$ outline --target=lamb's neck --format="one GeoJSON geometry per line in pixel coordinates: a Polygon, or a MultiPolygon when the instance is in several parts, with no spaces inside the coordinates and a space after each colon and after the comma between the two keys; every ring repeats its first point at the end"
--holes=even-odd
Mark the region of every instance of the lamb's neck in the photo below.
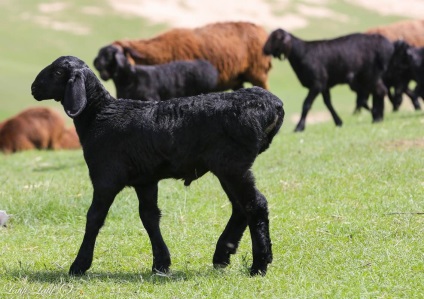
{"type": "Polygon", "coordinates": [[[88,101],[87,106],[96,105],[97,105],[111,101],[115,100],[113,96],[109,93],[101,83],[99,79],[92,73],[90,73],[86,79],[86,84],[85,85],[87,100],[88,101]]]}

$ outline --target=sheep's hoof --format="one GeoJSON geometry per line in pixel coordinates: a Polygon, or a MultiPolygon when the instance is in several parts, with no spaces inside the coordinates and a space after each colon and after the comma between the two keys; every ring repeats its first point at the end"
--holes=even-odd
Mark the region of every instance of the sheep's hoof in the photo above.
{"type": "Polygon", "coordinates": [[[376,117],[378,118],[374,118],[372,122],[374,123],[378,123],[383,121],[383,118],[381,117],[376,117]]]}
{"type": "Polygon", "coordinates": [[[226,268],[229,264],[230,263],[214,263],[213,265],[215,269],[222,269],[226,268]]]}

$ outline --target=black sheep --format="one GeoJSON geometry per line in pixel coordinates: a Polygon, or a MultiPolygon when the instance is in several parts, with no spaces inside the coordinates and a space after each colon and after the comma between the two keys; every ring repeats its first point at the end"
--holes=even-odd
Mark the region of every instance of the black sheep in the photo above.
{"type": "Polygon", "coordinates": [[[158,181],[168,178],[184,179],[186,186],[209,171],[218,178],[232,205],[232,215],[217,244],[212,263],[217,267],[224,267],[230,263],[230,254],[234,254],[245,229],[249,227],[252,241],[253,261],[250,274],[265,274],[272,257],[267,200],[255,187],[254,178],[250,168],[259,154],[267,149],[282,124],[284,113],[282,102],[270,92],[258,87],[243,89],[230,93],[217,93],[160,101],[115,100],[107,91],[86,64],[76,57],[64,56],[57,59],[38,74],[31,88],[35,100],[54,99],[61,102],[67,114],[73,119],[80,140],[94,190],[93,200],[88,212],[86,230],[80,250],[70,269],[70,274],[83,274],[91,266],[96,238],[115,196],[126,186],[134,187],[138,197],[140,218],[150,237],[153,253],[153,271],[167,272],[171,263],[170,255],[159,229],[160,211],[157,205],[158,181]]]}
{"type": "MultiPolygon", "coordinates": [[[[416,111],[421,109],[417,96],[414,91],[409,89],[409,83],[416,80],[412,64],[409,58],[409,52],[412,46],[405,42],[400,40],[393,42],[394,47],[394,51],[389,63],[387,70],[383,73],[383,81],[388,91],[388,96],[393,107],[393,111],[398,111],[403,99],[402,98],[404,92],[410,98],[416,111]]],[[[357,103],[355,110],[355,112],[359,112],[362,106],[369,109],[367,103],[357,103]]]]}
{"type": "Polygon", "coordinates": [[[412,47],[407,51],[408,59],[408,60],[412,69],[414,78],[415,78],[416,83],[417,83],[413,92],[418,101],[418,97],[420,97],[424,100],[424,47],[412,47]]]}
{"type": "Polygon", "coordinates": [[[99,72],[103,80],[112,79],[115,85],[118,98],[122,98],[144,100],[167,100],[171,98],[197,95],[213,91],[217,88],[219,74],[217,70],[212,64],[205,60],[176,61],[168,63],[148,66],[134,65],[129,62],[126,57],[126,53],[119,51],[117,47],[113,47],[101,55],[95,58],[94,65],[97,69],[103,70],[99,72]]]}
{"type": "Polygon", "coordinates": [[[314,100],[320,92],[323,96],[325,104],[331,113],[336,125],[341,127],[342,121],[333,108],[330,96],[330,88],[338,84],[347,83],[357,94],[358,98],[357,103],[365,103],[369,93],[373,94],[373,103],[372,114],[374,123],[382,120],[384,111],[384,100],[387,90],[382,81],[382,75],[387,68],[393,49],[393,44],[381,35],[353,34],[329,40],[304,41],[281,29],[277,29],[271,33],[263,48],[264,53],[281,59],[282,54],[287,57],[301,84],[310,90],[304,102],[300,121],[297,125],[295,131],[304,131],[306,116],[311,107],[314,100]]]}

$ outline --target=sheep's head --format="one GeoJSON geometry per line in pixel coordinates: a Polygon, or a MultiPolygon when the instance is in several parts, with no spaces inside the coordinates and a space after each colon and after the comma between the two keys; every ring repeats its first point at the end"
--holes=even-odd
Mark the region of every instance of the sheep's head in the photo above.
{"type": "Polygon", "coordinates": [[[87,65],[81,60],[72,56],[62,56],[43,69],[37,76],[31,87],[31,91],[34,98],[38,101],[53,99],[61,102],[64,107],[65,111],[69,117],[73,118],[79,115],[84,109],[87,103],[86,91],[85,86],[86,70],[90,71],[87,65]]]}
{"type": "Polygon", "coordinates": [[[109,45],[100,49],[98,54],[93,63],[95,67],[99,72],[101,78],[106,81],[114,77],[117,67],[117,55],[123,54],[123,50],[119,47],[114,45],[109,45]]]}
{"type": "Polygon", "coordinates": [[[407,51],[408,59],[414,69],[421,69],[424,64],[424,48],[411,47],[407,49],[407,51]]]}
{"type": "Polygon", "coordinates": [[[284,58],[289,56],[291,50],[292,44],[292,39],[290,34],[282,29],[277,29],[270,34],[263,48],[263,53],[266,55],[271,55],[282,60],[282,54],[284,58]]]}

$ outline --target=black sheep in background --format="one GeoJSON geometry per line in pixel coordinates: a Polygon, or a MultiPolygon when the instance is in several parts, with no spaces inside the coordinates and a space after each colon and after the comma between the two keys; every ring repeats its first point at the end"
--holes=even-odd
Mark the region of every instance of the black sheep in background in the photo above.
{"type": "Polygon", "coordinates": [[[105,80],[112,78],[117,92],[117,98],[122,98],[144,100],[167,100],[171,98],[197,95],[214,91],[217,87],[219,74],[217,70],[212,64],[205,60],[198,60],[176,61],[163,64],[147,66],[131,64],[126,57],[125,53],[113,47],[98,57],[94,59],[94,65],[97,69],[101,69],[100,76],[105,80]]]}
{"type": "Polygon", "coordinates": [[[301,118],[296,127],[295,131],[303,131],[305,127],[306,116],[311,107],[314,100],[319,93],[323,94],[324,102],[332,116],[336,125],[341,127],[342,121],[332,106],[330,95],[330,89],[337,84],[349,84],[350,88],[357,93],[357,103],[365,103],[369,94],[373,95],[372,117],[374,122],[382,121],[384,112],[384,97],[388,92],[382,80],[382,76],[388,66],[389,61],[394,49],[394,45],[381,35],[351,34],[334,39],[311,41],[304,41],[281,29],[277,29],[271,33],[263,48],[265,54],[280,58],[284,55],[288,59],[301,84],[310,90],[303,104],[301,118]]]}

